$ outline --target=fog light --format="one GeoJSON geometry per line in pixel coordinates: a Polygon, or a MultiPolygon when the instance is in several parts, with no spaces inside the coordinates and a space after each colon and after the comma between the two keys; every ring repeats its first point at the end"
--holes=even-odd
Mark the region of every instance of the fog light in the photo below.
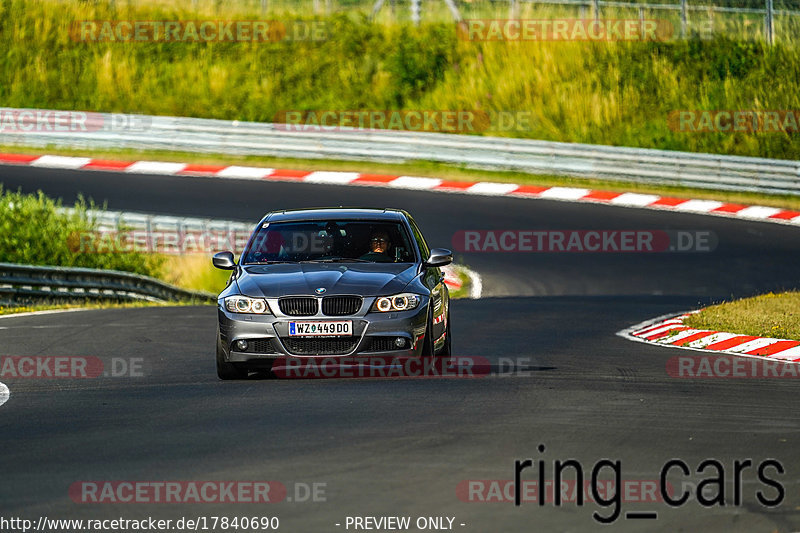
{"type": "Polygon", "coordinates": [[[397,347],[400,348],[404,347],[406,342],[404,338],[402,337],[397,337],[394,342],[397,347]]]}
{"type": "Polygon", "coordinates": [[[248,342],[245,340],[240,340],[236,342],[236,346],[238,350],[242,351],[246,351],[248,347],[248,342]]]}

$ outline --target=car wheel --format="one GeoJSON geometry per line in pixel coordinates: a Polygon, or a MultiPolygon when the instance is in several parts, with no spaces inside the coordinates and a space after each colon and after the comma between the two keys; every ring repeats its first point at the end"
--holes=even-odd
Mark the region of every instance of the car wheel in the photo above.
{"type": "Polygon", "coordinates": [[[234,363],[226,362],[224,359],[224,353],[222,348],[217,344],[216,363],[217,373],[220,380],[233,380],[246,378],[248,374],[247,369],[240,366],[234,363]]]}
{"type": "Polygon", "coordinates": [[[452,341],[451,334],[451,327],[449,309],[448,310],[446,320],[445,341],[444,345],[438,354],[438,355],[443,356],[452,356],[451,341],[452,341]]]}

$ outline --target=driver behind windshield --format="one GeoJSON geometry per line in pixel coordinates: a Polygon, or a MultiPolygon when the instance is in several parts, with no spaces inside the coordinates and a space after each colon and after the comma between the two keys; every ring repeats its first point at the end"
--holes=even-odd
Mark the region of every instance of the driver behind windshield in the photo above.
{"type": "Polygon", "coordinates": [[[389,256],[389,251],[391,247],[391,242],[387,232],[383,231],[376,231],[372,233],[369,243],[369,252],[361,256],[360,259],[375,262],[391,262],[394,260],[389,256]]]}

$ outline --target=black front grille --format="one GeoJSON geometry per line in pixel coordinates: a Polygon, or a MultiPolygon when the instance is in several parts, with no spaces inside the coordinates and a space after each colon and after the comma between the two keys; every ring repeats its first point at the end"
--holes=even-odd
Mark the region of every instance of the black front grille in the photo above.
{"type": "Polygon", "coordinates": [[[362,304],[362,298],[359,296],[331,296],[323,298],[322,304],[322,311],[325,316],[343,316],[352,315],[358,312],[362,304]]]}
{"type": "Polygon", "coordinates": [[[256,339],[249,342],[248,351],[251,351],[255,353],[275,353],[272,343],[270,339],[256,339]]]}
{"type": "Polygon", "coordinates": [[[391,351],[405,349],[409,348],[409,343],[407,339],[403,345],[404,346],[398,347],[395,343],[395,339],[398,337],[367,337],[368,341],[363,349],[359,350],[362,352],[374,352],[391,351]]]}
{"type": "Polygon", "coordinates": [[[335,339],[312,339],[290,338],[284,338],[283,342],[288,352],[294,355],[344,355],[349,353],[354,350],[359,341],[358,336],[353,338],[335,339]]]}
{"type": "Polygon", "coordinates": [[[256,339],[247,339],[247,347],[245,350],[241,350],[235,343],[230,347],[232,351],[247,353],[253,353],[266,354],[277,353],[270,338],[258,338],[256,339]]]}
{"type": "Polygon", "coordinates": [[[312,316],[317,314],[318,305],[317,303],[317,299],[313,297],[289,297],[279,299],[279,307],[282,313],[291,316],[312,316]]]}

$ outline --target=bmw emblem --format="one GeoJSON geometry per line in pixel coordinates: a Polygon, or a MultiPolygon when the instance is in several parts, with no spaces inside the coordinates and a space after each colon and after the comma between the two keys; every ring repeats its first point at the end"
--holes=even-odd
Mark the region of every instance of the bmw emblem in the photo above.
{"type": "Polygon", "coordinates": [[[315,293],[320,295],[325,293],[326,291],[327,290],[323,287],[320,287],[315,289],[315,293]]]}

